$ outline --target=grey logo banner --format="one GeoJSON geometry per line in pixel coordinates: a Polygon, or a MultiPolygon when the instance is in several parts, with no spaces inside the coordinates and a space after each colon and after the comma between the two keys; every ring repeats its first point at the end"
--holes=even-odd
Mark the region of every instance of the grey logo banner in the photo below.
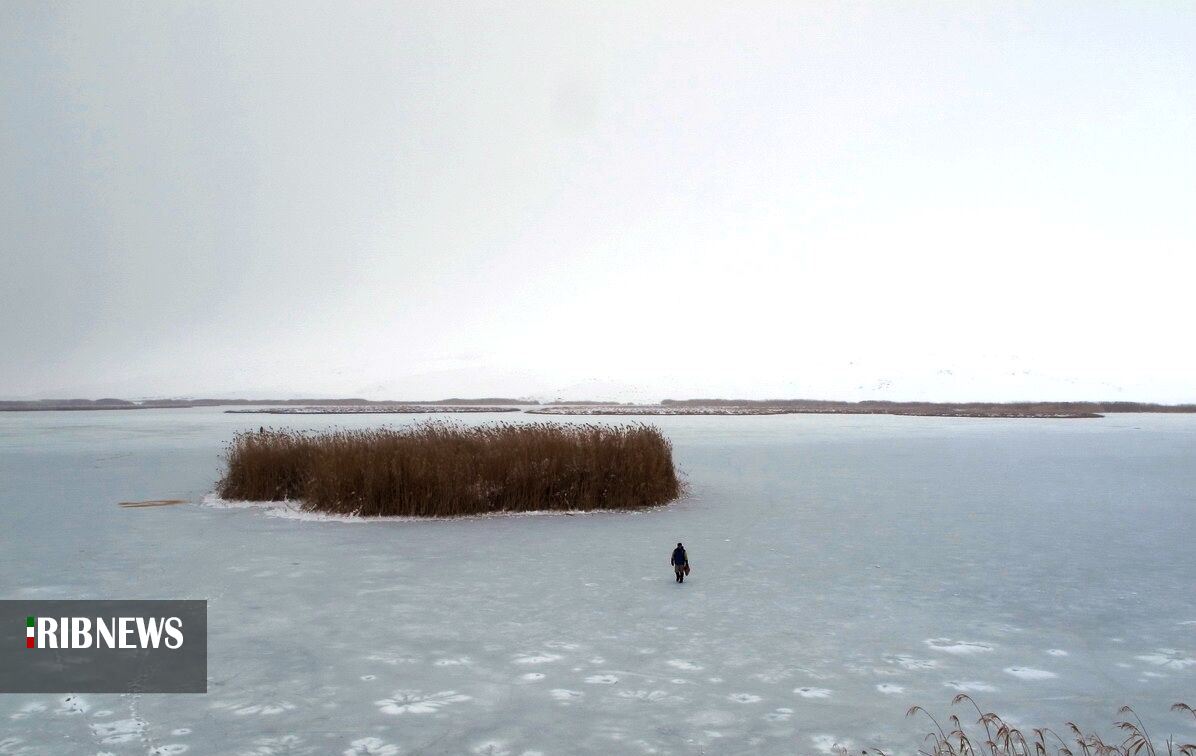
{"type": "Polygon", "coordinates": [[[70,600],[36,601],[0,600],[0,693],[207,693],[207,600],[70,600]]]}

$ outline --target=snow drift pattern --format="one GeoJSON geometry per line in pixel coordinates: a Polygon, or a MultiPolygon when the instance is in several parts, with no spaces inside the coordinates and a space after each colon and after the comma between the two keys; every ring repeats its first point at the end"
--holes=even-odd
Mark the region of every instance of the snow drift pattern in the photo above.
{"type": "Polygon", "coordinates": [[[217,486],[220,497],[239,500],[303,500],[305,508],[323,512],[369,516],[452,516],[521,511],[622,509],[659,505],[678,497],[679,485],[673,465],[671,444],[656,427],[641,425],[607,425],[499,424],[471,428],[445,423],[427,423],[403,429],[343,430],[321,433],[269,429],[237,434],[227,449],[227,473],[217,486]]]}

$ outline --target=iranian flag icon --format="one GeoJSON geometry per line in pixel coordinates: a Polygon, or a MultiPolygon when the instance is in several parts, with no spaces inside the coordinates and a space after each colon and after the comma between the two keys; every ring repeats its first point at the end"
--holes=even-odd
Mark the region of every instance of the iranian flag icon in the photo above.
{"type": "Polygon", "coordinates": [[[26,647],[31,649],[36,648],[35,633],[35,618],[30,615],[27,619],[27,632],[26,647]]]}

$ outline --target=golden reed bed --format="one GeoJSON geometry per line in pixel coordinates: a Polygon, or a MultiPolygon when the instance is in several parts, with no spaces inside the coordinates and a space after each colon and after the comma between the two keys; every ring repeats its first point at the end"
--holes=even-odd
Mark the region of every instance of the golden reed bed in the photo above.
{"type": "Polygon", "coordinates": [[[237,434],[226,449],[227,472],[216,488],[222,498],[236,500],[299,500],[311,511],[368,516],[460,516],[502,512],[633,509],[665,504],[679,496],[680,487],[673,464],[671,444],[655,426],[619,425],[496,424],[470,427],[446,423],[426,423],[403,429],[341,430],[318,433],[271,429],[237,434]]]}
{"type": "MultiPolygon", "coordinates": [[[[1131,707],[1122,707],[1118,712],[1119,719],[1113,723],[1113,733],[1108,740],[1069,721],[1061,729],[1022,727],[1015,726],[994,713],[985,711],[967,694],[959,694],[952,700],[955,705],[963,704],[968,711],[962,717],[953,713],[942,722],[921,706],[908,709],[907,716],[924,716],[934,727],[923,739],[917,751],[920,756],[1164,756],[1196,756],[1196,744],[1180,741],[1172,735],[1161,741],[1155,739],[1131,707]],[[970,726],[967,722],[973,713],[977,717],[970,726]]],[[[1176,703],[1170,708],[1182,718],[1196,717],[1196,710],[1184,703],[1176,703]]],[[[857,752],[836,745],[831,749],[834,756],[853,756],[857,752]]],[[[885,751],[875,748],[867,748],[857,753],[887,756],[885,751]]]]}

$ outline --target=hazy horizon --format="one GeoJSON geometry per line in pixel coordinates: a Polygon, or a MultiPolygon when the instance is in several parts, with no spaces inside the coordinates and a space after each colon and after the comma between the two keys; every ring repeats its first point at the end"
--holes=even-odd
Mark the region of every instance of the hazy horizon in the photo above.
{"type": "Polygon", "coordinates": [[[1196,218],[1196,6],[1087,3],[892,6],[863,3],[439,4],[51,3],[6,3],[0,30],[0,302],[0,398],[303,397],[433,398],[479,396],[630,400],[696,397],[936,400],[1196,401],[1196,353],[1189,347],[1196,218]]]}
{"type": "MultiPolygon", "coordinates": [[[[1123,403],[1148,405],[1158,407],[1191,407],[1195,404],[1183,402],[1144,402],[1126,398],[1111,400],[1042,400],[1029,398],[1001,400],[953,400],[882,398],[845,400],[833,397],[768,397],[757,399],[735,396],[674,396],[644,397],[631,401],[602,396],[555,396],[547,394],[536,395],[525,393],[506,396],[448,396],[440,397],[422,396],[369,396],[265,395],[195,394],[119,397],[51,397],[16,399],[0,398],[0,402],[108,402],[112,401],[142,403],[156,407],[155,402],[227,402],[232,403],[255,402],[357,402],[423,405],[451,403],[524,405],[573,404],[659,404],[663,402],[778,402],[847,403],[884,402],[898,405],[939,404],[956,406],[998,404],[1082,405],[1123,403]]],[[[214,406],[237,406],[230,404],[214,406]]]]}

